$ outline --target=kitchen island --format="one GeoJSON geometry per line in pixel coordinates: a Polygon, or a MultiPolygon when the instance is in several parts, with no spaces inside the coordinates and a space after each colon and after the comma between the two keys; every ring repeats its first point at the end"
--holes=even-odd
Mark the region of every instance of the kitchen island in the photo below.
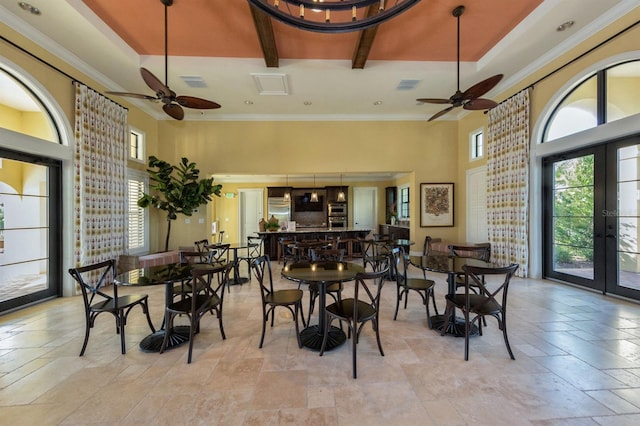
{"type": "Polygon", "coordinates": [[[264,251],[266,255],[269,255],[272,260],[279,260],[279,252],[278,250],[280,238],[299,241],[308,240],[323,240],[340,236],[341,242],[344,242],[347,247],[351,247],[351,251],[346,254],[357,255],[359,252],[359,244],[352,244],[359,238],[365,238],[371,231],[371,229],[355,228],[327,229],[329,228],[300,228],[295,231],[280,230],[273,232],[266,231],[264,232],[258,232],[258,234],[265,237],[264,251]]]}

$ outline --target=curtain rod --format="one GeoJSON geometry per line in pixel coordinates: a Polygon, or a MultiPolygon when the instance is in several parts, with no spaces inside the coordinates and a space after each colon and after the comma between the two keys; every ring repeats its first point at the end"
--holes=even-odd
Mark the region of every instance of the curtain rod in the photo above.
{"type": "MultiPolygon", "coordinates": [[[[60,74],[62,74],[73,82],[77,82],[86,86],[90,89],[98,93],[101,93],[90,86],[78,79],[74,77],[52,64],[37,56],[31,52],[20,46],[12,41],[1,35],[0,36],[1,39],[12,46],[35,59],[40,62],[46,65],[60,74]]],[[[107,97],[110,100],[116,104],[120,107],[128,111],[128,108],[123,106],[119,103],[107,97]]]]}
{"type": "MultiPolygon", "coordinates": [[[[556,73],[561,70],[572,64],[592,52],[598,49],[604,45],[640,24],[640,19],[596,45],[563,65],[548,73],[542,77],[520,90],[515,94],[508,97],[499,103],[501,104],[512,98],[522,91],[530,88],[534,90],[534,86],[538,84],[556,73]]],[[[487,114],[489,110],[488,110],[483,113],[487,114]]]]}

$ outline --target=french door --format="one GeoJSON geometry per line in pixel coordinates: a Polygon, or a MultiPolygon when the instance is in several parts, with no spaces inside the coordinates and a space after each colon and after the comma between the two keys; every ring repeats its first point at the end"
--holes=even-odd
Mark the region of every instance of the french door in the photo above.
{"type": "Polygon", "coordinates": [[[61,295],[61,272],[59,255],[61,251],[61,165],[59,161],[44,159],[0,149],[0,312],[17,308],[44,299],[61,295]]]}
{"type": "Polygon", "coordinates": [[[543,268],[545,276],[585,286],[600,291],[640,300],[640,137],[636,136],[547,158],[543,162],[544,247],[543,268]]]}

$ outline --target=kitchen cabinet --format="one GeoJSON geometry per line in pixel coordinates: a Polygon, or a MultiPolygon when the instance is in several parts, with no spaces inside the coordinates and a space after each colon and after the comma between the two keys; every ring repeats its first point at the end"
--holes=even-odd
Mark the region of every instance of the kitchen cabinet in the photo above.
{"type": "Polygon", "coordinates": [[[330,204],[337,202],[344,203],[348,203],[348,186],[326,186],[327,196],[327,203],[330,204]],[[338,193],[342,190],[345,195],[345,201],[337,201],[338,193]]]}
{"type": "Polygon", "coordinates": [[[397,215],[397,187],[386,187],[385,190],[385,216],[386,224],[391,224],[391,212],[394,211],[397,215]]]}
{"type": "Polygon", "coordinates": [[[405,239],[410,240],[410,229],[407,227],[397,226],[385,224],[379,224],[379,233],[381,234],[390,235],[391,238],[396,239],[405,239]]]}
{"type": "Polygon", "coordinates": [[[291,187],[267,187],[267,191],[268,197],[284,197],[286,193],[291,193],[292,189],[291,187]]]}

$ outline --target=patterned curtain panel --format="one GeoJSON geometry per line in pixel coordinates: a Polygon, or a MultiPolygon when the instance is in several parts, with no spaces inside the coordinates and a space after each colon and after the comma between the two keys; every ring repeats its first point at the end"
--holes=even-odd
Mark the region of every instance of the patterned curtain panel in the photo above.
{"type": "Polygon", "coordinates": [[[517,262],[520,266],[516,274],[522,277],[528,276],[529,242],[528,234],[529,208],[529,89],[520,92],[511,98],[489,111],[487,154],[487,210],[489,239],[492,250],[492,260],[502,266],[517,262]]]}
{"type": "Polygon", "coordinates": [[[74,227],[75,247],[74,260],[77,265],[85,265],[117,257],[125,252],[126,184],[125,176],[126,164],[126,152],[128,137],[127,110],[102,95],[79,83],[75,83],[75,140],[76,138],[74,165],[75,169],[74,194],[74,227]]]}

